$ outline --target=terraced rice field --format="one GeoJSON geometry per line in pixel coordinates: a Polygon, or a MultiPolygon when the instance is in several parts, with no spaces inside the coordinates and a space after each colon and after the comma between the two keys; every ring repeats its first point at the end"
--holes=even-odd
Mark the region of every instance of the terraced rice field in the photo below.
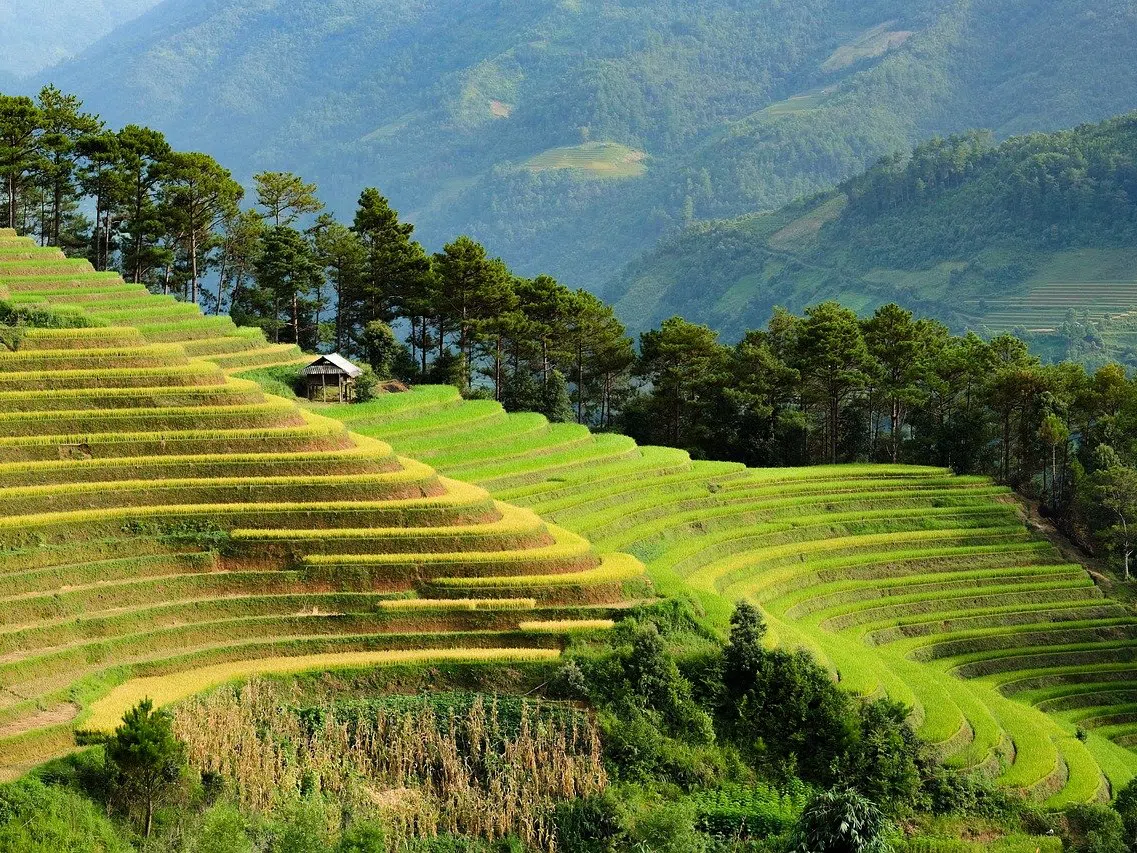
{"type": "Polygon", "coordinates": [[[620,435],[589,435],[576,426],[551,425],[538,415],[505,413],[492,401],[463,402],[452,388],[424,387],[363,405],[320,407],[319,411],[457,478],[586,537],[600,550],[628,551],[644,561],[658,590],[696,596],[712,623],[724,629],[734,600],[746,597],[762,605],[775,642],[812,649],[850,688],[871,696],[884,693],[909,704],[921,732],[953,766],[984,771],[1054,806],[1103,797],[1137,772],[1137,696],[1137,619],[1101,593],[1081,566],[1068,564],[1049,542],[1029,533],[1007,491],[982,478],[952,476],[942,469],[881,465],[755,470],[731,463],[693,462],[682,450],[638,446],[620,435]],[[1075,736],[1076,725],[1088,730],[1085,743],[1075,736]]]}
{"type": "Polygon", "coordinates": [[[479,486],[438,475],[432,467],[395,453],[388,443],[350,433],[343,424],[262,392],[256,384],[228,375],[239,368],[296,361],[296,348],[268,345],[262,336],[143,292],[0,230],[0,297],[82,314],[110,324],[99,328],[16,330],[0,354],[0,777],[73,748],[75,729],[110,725],[141,690],[168,699],[258,671],[282,672],[434,659],[475,663],[544,660],[557,655],[569,633],[609,628],[629,595],[644,591],[643,565],[630,555],[597,553],[583,537],[524,508],[497,500],[479,486]],[[172,306],[179,319],[164,322],[172,306]]]}
{"type": "Polygon", "coordinates": [[[1059,329],[1072,309],[1079,315],[1088,314],[1092,320],[1137,318],[1137,281],[1099,281],[1073,282],[1055,282],[1036,287],[1024,296],[1008,299],[968,300],[968,310],[975,311],[983,325],[995,332],[1008,332],[1021,327],[1032,332],[1053,332],[1059,329]]]}

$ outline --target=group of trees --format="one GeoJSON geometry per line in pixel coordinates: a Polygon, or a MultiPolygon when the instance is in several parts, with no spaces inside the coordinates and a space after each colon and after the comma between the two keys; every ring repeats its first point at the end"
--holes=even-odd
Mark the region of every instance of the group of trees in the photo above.
{"type": "Polygon", "coordinates": [[[100,271],[117,267],[130,282],[145,283],[164,293],[184,293],[187,299],[200,302],[202,281],[218,249],[219,235],[233,225],[245,190],[209,155],[175,151],[160,132],[134,125],[113,132],[97,117],[84,111],[81,100],[48,85],[36,98],[0,95],[0,173],[4,224],[75,254],[85,254],[100,271]]]}
{"type": "Polygon", "coordinates": [[[842,243],[860,269],[879,265],[920,269],[950,259],[974,257],[986,247],[1126,246],[1137,231],[1137,115],[1128,114],[1097,124],[1088,124],[1069,130],[1016,137],[997,144],[991,133],[975,131],[920,143],[911,153],[891,155],[841,186],[849,202],[827,238],[831,244],[842,243]]]}
{"type": "Polygon", "coordinates": [[[349,225],[326,213],[315,186],[288,172],[263,172],[253,176],[253,204],[242,207],[246,190],[208,154],[175,152],[159,132],[131,125],[116,133],[87,112],[78,99],[47,86],[37,98],[0,96],[0,171],[5,224],[73,254],[86,255],[99,270],[119,269],[127,280],[195,302],[213,313],[230,312],[237,322],[261,326],[273,341],[295,342],[307,349],[333,349],[369,362],[378,373],[457,384],[465,390],[491,394],[512,409],[540,410],[555,419],[612,424],[633,358],[632,345],[610,307],[586,291],[571,291],[548,276],[521,279],[470,237],[458,237],[432,256],[412,237],[413,231],[375,188],[364,189],[349,225]]]}

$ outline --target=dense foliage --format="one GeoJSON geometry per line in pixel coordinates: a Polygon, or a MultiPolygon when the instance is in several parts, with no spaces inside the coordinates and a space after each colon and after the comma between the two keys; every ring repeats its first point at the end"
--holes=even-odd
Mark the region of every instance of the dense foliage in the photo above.
{"type": "Polygon", "coordinates": [[[400,210],[409,211],[429,249],[435,251],[453,234],[466,233],[494,247],[526,277],[548,271],[574,286],[598,287],[625,261],[691,221],[772,208],[854,174],[877,158],[934,134],[989,126],[1000,136],[1097,120],[1134,107],[1135,72],[1130,55],[1137,25],[1125,0],[936,0],[932,2],[821,0],[775,3],[578,0],[563,3],[450,0],[428,3],[381,0],[197,0],[165,3],[41,79],[78,92],[112,122],[142,121],[165,130],[178,145],[208,152],[227,163],[244,182],[266,164],[318,178],[337,213],[346,213],[361,186],[378,182],[400,210]],[[648,155],[642,177],[605,180],[586,170],[529,168],[534,156],[587,141],[619,143],[648,155]]]}
{"type": "Polygon", "coordinates": [[[829,301],[807,309],[801,317],[779,310],[764,330],[748,332],[737,346],[722,345],[711,330],[674,317],[643,336],[636,371],[651,381],[624,409],[621,426],[637,440],[683,446],[699,457],[739,460],[755,466],[785,466],[819,462],[896,461],[949,467],[960,473],[986,473],[1041,501],[1042,509],[1092,550],[1112,554],[1127,578],[1137,533],[1131,526],[1137,515],[1137,383],[1119,363],[1106,364],[1092,373],[1079,363],[1042,364],[1017,337],[1005,334],[986,341],[973,334],[954,336],[938,321],[919,318],[891,303],[865,319],[829,301]]]}

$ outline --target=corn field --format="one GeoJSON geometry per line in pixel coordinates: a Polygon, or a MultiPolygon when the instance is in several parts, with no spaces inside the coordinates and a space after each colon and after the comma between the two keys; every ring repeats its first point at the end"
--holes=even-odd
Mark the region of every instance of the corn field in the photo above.
{"type": "Polygon", "coordinates": [[[186,742],[190,763],[200,771],[218,774],[230,782],[243,808],[263,814],[303,794],[322,793],[356,815],[383,819],[396,842],[448,832],[494,840],[513,832],[532,849],[556,853],[551,811],[559,800],[599,793],[607,784],[597,731],[593,721],[583,713],[550,713],[540,705],[522,702],[519,721],[507,725],[496,699],[489,701],[478,695],[467,708],[440,711],[425,701],[420,707],[398,708],[369,704],[358,710],[329,707],[297,710],[281,687],[254,680],[239,688],[223,690],[188,701],[174,710],[175,731],[186,742]]]}

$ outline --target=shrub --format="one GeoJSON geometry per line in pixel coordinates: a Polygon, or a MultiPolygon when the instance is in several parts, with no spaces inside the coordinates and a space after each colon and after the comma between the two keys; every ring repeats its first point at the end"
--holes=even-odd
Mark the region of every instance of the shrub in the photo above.
{"type": "Polygon", "coordinates": [[[335,849],[337,853],[385,853],[387,849],[386,842],[386,835],[383,825],[375,821],[364,821],[352,825],[342,835],[339,843],[335,849]]]}
{"type": "Polygon", "coordinates": [[[791,840],[792,850],[802,853],[885,853],[889,848],[887,838],[891,825],[879,808],[864,796],[850,789],[825,791],[812,798],[802,813],[791,840]]]}
{"type": "Polygon", "coordinates": [[[120,838],[113,825],[90,800],[77,793],[42,783],[31,778],[20,782],[0,787],[0,850],[24,853],[128,853],[130,846],[120,838]]]}
{"type": "Polygon", "coordinates": [[[944,815],[948,814],[973,815],[994,819],[1008,819],[1022,811],[1023,802],[1020,796],[1003,786],[996,785],[980,774],[955,772],[940,765],[929,767],[922,789],[928,798],[928,805],[935,814],[944,815]]]}
{"type": "Polygon", "coordinates": [[[560,853],[616,853],[626,839],[623,825],[624,815],[620,801],[610,789],[597,795],[569,800],[558,804],[554,812],[557,846],[560,853]]]}
{"type": "Polygon", "coordinates": [[[187,853],[254,853],[255,848],[247,830],[246,822],[236,808],[227,804],[215,806],[207,810],[203,816],[197,832],[192,834],[187,844],[187,853]]]}
{"type": "Polygon", "coordinates": [[[378,388],[379,380],[374,370],[369,366],[365,366],[360,374],[355,381],[355,403],[365,403],[374,399],[376,395],[376,389],[378,388]]]}
{"type": "Polygon", "coordinates": [[[699,828],[711,836],[724,839],[736,838],[776,836],[792,830],[805,804],[805,790],[800,786],[785,794],[769,786],[759,784],[749,785],[728,784],[715,789],[696,792],[690,798],[697,812],[699,828]]]}
{"type": "Polygon", "coordinates": [[[1076,805],[1065,814],[1068,831],[1068,846],[1079,853],[1127,853],[1129,848],[1125,842],[1125,827],[1121,814],[1103,805],[1076,805]]]}
{"type": "Polygon", "coordinates": [[[907,722],[910,710],[902,704],[886,699],[880,699],[860,705],[860,733],[849,764],[848,779],[858,790],[878,802],[893,803],[910,803],[920,791],[922,765],[929,764],[921,754],[923,746],[907,722]]]}
{"type": "Polygon", "coordinates": [[[735,681],[726,693],[720,714],[725,726],[753,762],[763,766],[776,777],[786,778],[798,771],[807,782],[832,783],[842,760],[856,741],[858,723],[850,697],[839,689],[824,670],[804,651],[773,650],[763,653],[761,664],[749,682],[735,681]]]}
{"type": "Polygon", "coordinates": [[[692,803],[670,797],[649,796],[634,802],[631,808],[627,833],[632,844],[631,849],[645,853],[703,853],[707,848],[708,838],[695,828],[696,812],[692,803]]]}
{"type": "Polygon", "coordinates": [[[273,853],[330,853],[331,846],[327,815],[322,804],[312,800],[307,800],[299,803],[289,810],[280,826],[276,829],[271,847],[273,853]]]}
{"type": "Polygon", "coordinates": [[[1131,849],[1137,849],[1137,780],[1132,780],[1118,792],[1113,803],[1113,808],[1117,811],[1123,822],[1125,840],[1131,849]]]}

